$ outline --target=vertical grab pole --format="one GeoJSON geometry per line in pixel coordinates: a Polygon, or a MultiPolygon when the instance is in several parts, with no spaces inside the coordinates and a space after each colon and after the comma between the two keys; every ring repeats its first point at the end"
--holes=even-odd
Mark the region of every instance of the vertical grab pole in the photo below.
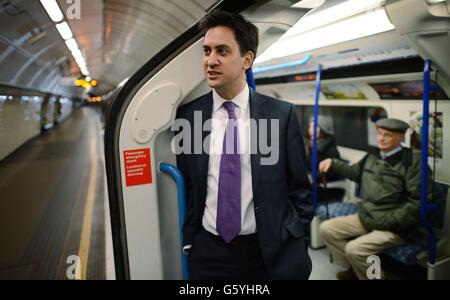
{"type": "Polygon", "coordinates": [[[160,171],[162,171],[168,174],[175,180],[177,188],[178,207],[179,223],[181,249],[183,279],[186,280],[188,279],[188,272],[187,257],[184,253],[182,248],[184,244],[183,241],[183,227],[185,216],[185,201],[186,203],[185,194],[185,186],[184,179],[180,171],[173,165],[166,163],[160,163],[159,167],[160,171]]]}
{"type": "Polygon", "coordinates": [[[318,186],[317,173],[317,128],[318,124],[319,102],[321,82],[322,65],[319,63],[316,75],[316,90],[315,94],[314,117],[314,127],[313,134],[312,157],[312,166],[313,188],[313,203],[314,213],[316,210],[318,205],[317,184],[318,186]]]}
{"type": "Polygon", "coordinates": [[[247,82],[249,87],[254,91],[256,91],[256,85],[252,68],[251,68],[247,70],[246,75],[247,82]]]}
{"type": "Polygon", "coordinates": [[[428,219],[428,204],[427,200],[428,190],[428,156],[429,134],[429,96],[430,78],[431,60],[427,59],[424,65],[423,90],[423,103],[422,126],[422,144],[421,179],[420,208],[420,215],[429,235],[428,239],[429,245],[429,263],[434,265],[436,257],[436,236],[433,228],[428,219]]]}

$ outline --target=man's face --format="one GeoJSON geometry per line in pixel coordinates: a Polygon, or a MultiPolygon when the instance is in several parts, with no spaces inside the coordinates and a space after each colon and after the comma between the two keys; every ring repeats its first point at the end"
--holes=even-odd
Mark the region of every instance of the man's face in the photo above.
{"type": "Polygon", "coordinates": [[[378,147],[381,151],[388,152],[398,147],[401,143],[403,139],[403,134],[398,132],[390,131],[382,128],[378,128],[377,131],[377,141],[378,147]]]}
{"type": "Polygon", "coordinates": [[[245,71],[251,66],[253,59],[253,53],[249,52],[241,56],[240,49],[233,32],[230,28],[222,26],[218,26],[212,28],[207,31],[204,38],[203,47],[204,51],[203,60],[205,75],[209,86],[217,91],[223,97],[229,95],[234,96],[241,91],[245,83],[245,71]]]}
{"type": "MultiPolygon", "coordinates": [[[[313,139],[314,131],[314,122],[310,122],[309,125],[308,132],[311,140],[313,139]]],[[[317,137],[321,136],[320,135],[320,128],[321,127],[317,126],[317,137]]]]}

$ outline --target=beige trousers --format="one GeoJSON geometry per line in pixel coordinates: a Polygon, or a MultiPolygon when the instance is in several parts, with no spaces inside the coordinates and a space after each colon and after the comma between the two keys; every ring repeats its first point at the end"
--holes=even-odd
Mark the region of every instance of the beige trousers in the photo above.
{"type": "MultiPolygon", "coordinates": [[[[331,253],[336,263],[342,265],[350,264],[360,280],[364,279],[368,279],[367,274],[367,270],[371,263],[367,262],[367,258],[380,252],[386,249],[403,243],[405,241],[398,235],[389,231],[381,231],[377,230],[369,232],[363,227],[357,214],[327,220],[321,223],[320,228],[320,233],[328,249],[331,253]]],[[[381,278],[385,278],[383,272],[381,272],[381,278]]]]}

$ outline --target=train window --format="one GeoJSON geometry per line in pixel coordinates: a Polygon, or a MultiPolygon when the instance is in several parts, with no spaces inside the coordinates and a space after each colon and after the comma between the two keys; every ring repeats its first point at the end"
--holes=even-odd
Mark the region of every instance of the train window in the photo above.
{"type": "MultiPolygon", "coordinates": [[[[333,123],[333,127],[337,145],[363,151],[375,151],[377,146],[376,141],[376,129],[374,124],[378,119],[388,117],[386,112],[383,108],[378,107],[332,106],[321,106],[319,109],[319,114],[330,117],[333,123]]],[[[306,132],[308,127],[308,121],[313,115],[313,106],[296,106],[297,115],[306,136],[306,132]]]]}

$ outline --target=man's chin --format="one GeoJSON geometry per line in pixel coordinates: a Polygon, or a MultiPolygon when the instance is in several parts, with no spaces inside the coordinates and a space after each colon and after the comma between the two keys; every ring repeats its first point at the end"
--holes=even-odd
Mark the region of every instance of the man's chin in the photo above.
{"type": "Polygon", "coordinates": [[[209,87],[215,89],[219,88],[220,86],[219,82],[212,80],[207,80],[208,84],[209,87]]]}
{"type": "Polygon", "coordinates": [[[395,149],[396,148],[386,148],[388,147],[380,148],[379,146],[379,150],[382,151],[386,153],[391,151],[395,149]]]}

